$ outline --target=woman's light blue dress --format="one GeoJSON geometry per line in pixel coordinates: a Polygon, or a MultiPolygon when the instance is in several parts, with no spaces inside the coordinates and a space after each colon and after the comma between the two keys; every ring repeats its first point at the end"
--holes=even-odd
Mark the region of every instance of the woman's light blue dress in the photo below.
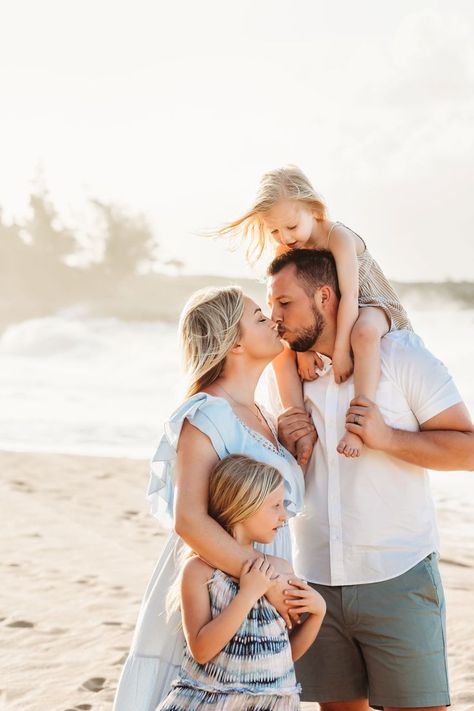
{"type": "MultiPolygon", "coordinates": [[[[219,458],[234,454],[243,454],[276,467],[285,478],[285,505],[290,518],[303,509],[304,479],[302,471],[290,453],[280,445],[276,446],[242,422],[225,399],[204,393],[198,393],[183,403],[165,424],[165,431],[152,462],[148,496],[153,514],[171,531],[143,598],[131,649],[122,672],[114,704],[114,711],[153,711],[166,696],[180,668],[185,644],[178,611],[168,619],[165,610],[167,594],[178,573],[183,542],[173,531],[174,468],[179,437],[185,419],[208,436],[219,458]]],[[[289,526],[284,526],[278,532],[272,544],[256,546],[266,553],[291,560],[291,544],[289,526]]]]}

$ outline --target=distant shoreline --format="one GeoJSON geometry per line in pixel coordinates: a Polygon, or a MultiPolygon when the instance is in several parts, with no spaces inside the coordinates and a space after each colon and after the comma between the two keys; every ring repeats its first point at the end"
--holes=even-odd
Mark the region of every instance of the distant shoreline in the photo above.
{"type": "MultiPolygon", "coordinates": [[[[63,309],[80,306],[81,312],[90,317],[115,317],[126,321],[147,320],[176,321],[185,302],[194,291],[211,286],[240,285],[246,293],[261,304],[265,304],[265,284],[256,279],[202,275],[135,274],[112,278],[103,273],[62,266],[52,274],[37,272],[30,280],[23,274],[9,275],[8,283],[3,285],[0,303],[0,330],[12,323],[52,315],[63,309]]],[[[474,308],[474,282],[446,282],[414,282],[408,283],[394,282],[394,286],[406,308],[430,309],[451,304],[460,309],[474,308]]]]}

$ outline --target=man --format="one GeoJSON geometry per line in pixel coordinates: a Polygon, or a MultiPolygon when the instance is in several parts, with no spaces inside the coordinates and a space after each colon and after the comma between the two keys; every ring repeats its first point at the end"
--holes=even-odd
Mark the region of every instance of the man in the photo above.
{"type": "MultiPolygon", "coordinates": [[[[269,300],[280,334],[295,351],[302,347],[318,353],[326,364],[316,381],[304,383],[305,401],[319,436],[306,473],[305,511],[291,522],[295,548],[295,571],[323,595],[327,604],[327,614],[318,638],[297,667],[305,701],[320,701],[322,711],[366,711],[371,706],[392,711],[399,709],[445,709],[449,702],[446,657],[444,597],[437,564],[438,535],[426,467],[445,470],[474,469],[474,430],[467,411],[444,365],[426,350],[420,338],[410,331],[394,331],[381,341],[381,376],[375,404],[363,398],[353,400],[352,378],[336,386],[330,363],[335,341],[339,295],[335,263],[329,251],[293,250],[276,258],[269,267],[269,300]],[[362,438],[365,446],[360,459],[348,459],[335,451],[346,424],[362,438]]],[[[306,413],[293,409],[280,416],[280,435],[289,448],[312,427],[306,413]]]]}

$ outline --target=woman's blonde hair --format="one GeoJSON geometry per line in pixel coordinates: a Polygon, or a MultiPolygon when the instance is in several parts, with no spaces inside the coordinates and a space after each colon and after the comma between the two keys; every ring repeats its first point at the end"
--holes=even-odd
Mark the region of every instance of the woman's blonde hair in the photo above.
{"type": "Polygon", "coordinates": [[[217,521],[230,535],[235,525],[253,515],[261,506],[266,497],[278,487],[284,481],[281,473],[273,466],[259,462],[244,455],[230,455],[220,461],[211,473],[209,481],[209,498],[208,507],[209,515],[217,521]]]}
{"type": "Polygon", "coordinates": [[[242,235],[247,243],[246,255],[249,261],[254,262],[260,258],[267,242],[272,238],[265,224],[263,215],[282,199],[292,199],[302,201],[309,206],[318,219],[327,219],[327,208],[321,196],[317,194],[306,175],[297,166],[289,165],[266,173],[262,176],[256,198],[252,206],[244,215],[222,227],[217,233],[223,236],[237,237],[242,235]]]}
{"type": "MultiPolygon", "coordinates": [[[[275,467],[257,461],[244,455],[230,455],[219,461],[212,471],[209,478],[208,513],[213,518],[231,535],[236,524],[243,521],[257,512],[268,495],[284,482],[283,476],[275,467]]],[[[167,620],[179,609],[180,590],[182,569],[187,560],[197,554],[187,547],[182,550],[177,563],[180,571],[167,594],[166,603],[167,620]]]]}
{"type": "Polygon", "coordinates": [[[190,397],[215,381],[222,373],[227,355],[236,344],[240,335],[240,323],[244,310],[244,296],[241,288],[237,286],[202,289],[191,296],[184,308],[179,321],[179,331],[185,369],[190,379],[186,397],[190,397]]]}

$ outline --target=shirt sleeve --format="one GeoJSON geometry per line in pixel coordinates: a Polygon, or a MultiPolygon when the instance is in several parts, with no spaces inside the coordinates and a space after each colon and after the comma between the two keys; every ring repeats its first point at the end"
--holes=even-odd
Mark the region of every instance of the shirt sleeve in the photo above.
{"type": "Polygon", "coordinates": [[[406,331],[396,331],[382,339],[382,350],[385,355],[388,351],[391,373],[399,388],[403,392],[412,411],[420,425],[452,406],[463,401],[460,394],[446,366],[427,349],[420,337],[413,333],[406,331]]]}

